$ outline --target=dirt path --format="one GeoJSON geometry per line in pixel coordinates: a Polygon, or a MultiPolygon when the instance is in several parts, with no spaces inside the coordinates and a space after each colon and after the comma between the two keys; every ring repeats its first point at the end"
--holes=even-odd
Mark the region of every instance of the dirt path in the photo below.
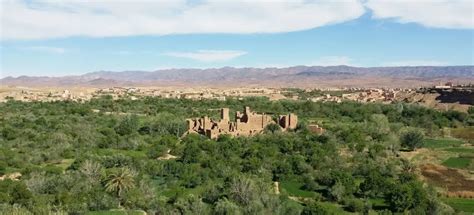
{"type": "Polygon", "coordinates": [[[1,176],[0,177],[0,181],[7,179],[8,179],[12,180],[17,181],[21,178],[22,174],[18,172],[13,172],[15,173],[8,174],[1,176]]]}
{"type": "Polygon", "coordinates": [[[275,194],[280,194],[279,183],[280,182],[276,181],[275,180],[274,185],[275,194]]]}
{"type": "Polygon", "coordinates": [[[158,160],[166,160],[175,159],[178,157],[170,154],[168,154],[172,151],[170,150],[168,150],[167,153],[160,157],[158,157],[158,160]]]}

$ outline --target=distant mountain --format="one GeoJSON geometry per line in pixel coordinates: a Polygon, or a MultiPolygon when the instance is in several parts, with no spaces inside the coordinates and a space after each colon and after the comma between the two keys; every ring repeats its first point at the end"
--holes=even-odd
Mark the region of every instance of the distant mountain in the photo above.
{"type": "Polygon", "coordinates": [[[22,76],[14,78],[9,76],[0,80],[0,85],[29,86],[83,86],[94,87],[117,86],[188,86],[223,87],[256,86],[279,87],[409,87],[425,85],[447,81],[465,83],[474,82],[474,66],[426,66],[404,67],[372,67],[368,68],[345,66],[296,66],[285,68],[237,68],[229,67],[205,69],[175,69],[159,70],[150,72],[144,71],[125,71],[121,72],[103,71],[94,72],[76,76],[52,77],[34,77],[22,76]]]}

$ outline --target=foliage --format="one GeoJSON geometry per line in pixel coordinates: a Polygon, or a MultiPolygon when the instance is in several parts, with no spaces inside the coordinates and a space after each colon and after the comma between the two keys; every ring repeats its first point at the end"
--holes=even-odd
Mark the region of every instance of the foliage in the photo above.
{"type": "Polygon", "coordinates": [[[324,208],[324,207],[317,203],[313,202],[305,206],[302,212],[301,211],[301,215],[323,215],[330,214],[330,212],[324,208]]]}
{"type": "Polygon", "coordinates": [[[20,181],[0,180],[0,209],[27,214],[48,214],[53,213],[86,214],[92,211],[99,213],[116,213],[117,209],[125,211],[145,211],[150,214],[340,214],[346,210],[367,212],[369,207],[365,198],[383,198],[392,211],[428,212],[432,201],[407,164],[398,159],[399,135],[405,126],[424,131],[444,128],[457,129],[468,128],[473,116],[454,112],[440,112],[414,105],[402,104],[362,104],[353,102],[331,103],[286,100],[274,101],[257,97],[242,100],[230,98],[225,101],[209,100],[196,101],[180,99],[146,98],[135,100],[105,97],[81,103],[67,102],[25,102],[9,101],[0,105],[0,174],[22,173],[20,181]],[[277,133],[275,129],[267,128],[267,132],[251,137],[231,137],[223,135],[214,141],[199,135],[182,136],[186,130],[185,118],[205,116],[218,117],[215,108],[226,107],[237,111],[243,106],[250,106],[256,111],[278,114],[297,113],[300,122],[297,130],[277,133]],[[323,135],[313,134],[304,125],[317,120],[327,130],[323,135]],[[174,158],[167,160],[156,159],[169,152],[174,158]],[[280,195],[275,194],[274,181],[280,182],[280,195]],[[91,109],[99,109],[99,113],[92,112],[91,109]],[[293,201],[296,197],[305,201],[293,201]]]}
{"type": "Polygon", "coordinates": [[[123,119],[122,120],[115,129],[116,132],[121,135],[129,135],[133,133],[134,132],[136,132],[139,127],[139,123],[138,118],[136,115],[130,115],[132,116],[128,116],[123,119]]]}
{"type": "Polygon", "coordinates": [[[275,123],[271,123],[273,124],[270,124],[265,127],[265,131],[267,132],[274,133],[280,131],[281,131],[281,127],[277,124],[275,123]]]}
{"type": "Polygon", "coordinates": [[[292,181],[283,181],[280,183],[280,187],[286,191],[290,195],[300,197],[313,197],[316,195],[314,194],[316,193],[301,189],[304,186],[303,183],[296,182],[292,181]]]}
{"type": "Polygon", "coordinates": [[[423,145],[424,137],[423,133],[421,131],[417,130],[410,130],[401,134],[400,141],[403,147],[405,147],[413,151],[414,150],[422,146],[423,145]]]}
{"type": "Polygon", "coordinates": [[[125,167],[121,167],[121,168],[116,169],[107,175],[105,187],[107,192],[111,192],[115,194],[118,198],[121,198],[123,193],[129,190],[134,187],[134,174],[129,168],[125,167]]]}
{"type": "Polygon", "coordinates": [[[389,205],[392,211],[402,212],[406,211],[410,209],[414,209],[415,207],[426,208],[428,199],[426,191],[423,189],[422,184],[416,181],[411,181],[411,182],[400,184],[402,183],[396,183],[391,185],[390,190],[386,196],[386,201],[389,205]]]}
{"type": "Polygon", "coordinates": [[[354,198],[350,198],[346,203],[348,210],[352,212],[363,212],[365,208],[365,204],[364,204],[363,200],[358,199],[354,198]]]}

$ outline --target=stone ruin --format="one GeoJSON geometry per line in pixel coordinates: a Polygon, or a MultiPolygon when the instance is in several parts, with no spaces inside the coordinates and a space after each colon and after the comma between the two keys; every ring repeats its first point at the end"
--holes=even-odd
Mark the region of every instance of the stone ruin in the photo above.
{"type": "Polygon", "coordinates": [[[307,127],[310,132],[318,134],[322,134],[326,131],[324,129],[317,124],[309,124],[307,127]]]}
{"type": "Polygon", "coordinates": [[[264,113],[260,114],[251,111],[249,107],[245,107],[243,114],[238,111],[236,113],[234,122],[230,121],[228,108],[221,108],[221,119],[217,121],[210,119],[207,115],[201,118],[187,119],[188,131],[185,133],[198,133],[206,136],[212,139],[216,139],[220,134],[227,134],[233,136],[251,136],[260,133],[270,124],[278,123],[282,130],[295,129],[298,121],[297,115],[292,113],[285,115],[280,115],[277,122],[273,121],[272,116],[264,113]]]}

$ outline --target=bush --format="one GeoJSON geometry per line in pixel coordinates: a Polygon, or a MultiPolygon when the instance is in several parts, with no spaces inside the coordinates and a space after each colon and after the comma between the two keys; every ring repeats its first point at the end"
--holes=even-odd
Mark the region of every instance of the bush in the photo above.
{"type": "Polygon", "coordinates": [[[470,114],[474,114],[474,106],[470,106],[468,110],[469,115],[470,114]]]}
{"type": "Polygon", "coordinates": [[[6,162],[2,161],[0,161],[0,176],[4,175],[6,173],[6,169],[8,165],[7,164],[6,162]]]}
{"type": "Polygon", "coordinates": [[[319,185],[318,184],[315,180],[311,175],[305,175],[303,179],[304,181],[303,189],[306,190],[310,191],[314,191],[314,190],[318,189],[319,185]]]}
{"type": "Polygon", "coordinates": [[[359,199],[355,198],[352,198],[346,201],[346,203],[347,209],[352,212],[363,212],[365,207],[365,205],[363,201],[359,199]]]}
{"type": "Polygon", "coordinates": [[[123,136],[123,135],[127,135],[132,134],[132,133],[137,131],[139,127],[139,121],[137,116],[135,115],[130,115],[132,116],[128,116],[122,120],[118,126],[115,129],[117,133],[123,136]]]}
{"type": "Polygon", "coordinates": [[[281,127],[277,124],[273,123],[268,125],[265,127],[265,132],[269,133],[273,133],[271,134],[281,131],[281,127]]]}
{"type": "Polygon", "coordinates": [[[418,207],[419,211],[421,207],[426,211],[428,200],[427,192],[423,187],[422,183],[415,181],[407,182],[398,184],[394,184],[389,188],[391,192],[387,193],[385,201],[389,204],[390,209],[395,212],[401,212],[418,207]]]}
{"type": "Polygon", "coordinates": [[[214,214],[218,215],[237,214],[241,214],[240,209],[240,207],[231,201],[229,201],[229,200],[225,198],[220,200],[215,204],[214,213],[214,214]]]}
{"type": "Polygon", "coordinates": [[[147,153],[148,158],[153,159],[155,159],[164,155],[167,153],[168,147],[164,145],[155,145],[151,147],[147,153]]]}
{"type": "Polygon", "coordinates": [[[405,147],[412,151],[415,150],[423,145],[424,140],[424,136],[422,132],[418,130],[411,130],[404,132],[400,137],[400,141],[403,147],[405,147]]]}
{"type": "Polygon", "coordinates": [[[330,214],[329,211],[328,211],[318,203],[316,202],[312,202],[314,203],[310,203],[304,207],[302,213],[301,211],[301,215],[325,215],[330,214]]]}

